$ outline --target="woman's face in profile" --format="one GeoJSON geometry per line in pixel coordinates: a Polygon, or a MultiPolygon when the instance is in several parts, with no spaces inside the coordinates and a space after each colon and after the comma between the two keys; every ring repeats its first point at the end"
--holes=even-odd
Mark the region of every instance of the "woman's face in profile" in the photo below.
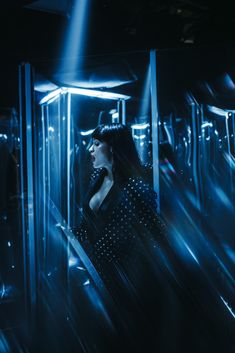
{"type": "Polygon", "coordinates": [[[112,158],[111,147],[106,143],[94,138],[92,141],[92,144],[89,150],[93,164],[94,169],[95,168],[110,168],[110,165],[111,167],[113,162],[112,158]]]}

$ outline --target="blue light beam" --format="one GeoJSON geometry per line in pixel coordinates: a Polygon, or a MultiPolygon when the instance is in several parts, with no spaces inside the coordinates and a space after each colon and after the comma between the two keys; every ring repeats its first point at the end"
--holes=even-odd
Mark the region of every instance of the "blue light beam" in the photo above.
{"type": "Polygon", "coordinates": [[[89,0],[74,0],[74,2],[69,20],[68,28],[67,33],[65,36],[65,44],[63,50],[63,57],[65,58],[60,68],[62,72],[69,70],[70,72],[74,72],[80,68],[81,64],[81,58],[83,54],[84,56],[86,34],[88,21],[87,18],[89,0]]]}

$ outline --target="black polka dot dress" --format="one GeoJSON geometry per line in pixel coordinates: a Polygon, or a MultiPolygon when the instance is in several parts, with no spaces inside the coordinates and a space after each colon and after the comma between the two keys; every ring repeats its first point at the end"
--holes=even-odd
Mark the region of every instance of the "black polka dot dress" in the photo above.
{"type": "Polygon", "coordinates": [[[140,177],[131,177],[122,185],[118,185],[114,184],[100,206],[97,213],[90,209],[89,205],[89,201],[92,196],[98,189],[101,184],[103,176],[101,172],[94,177],[91,188],[86,198],[84,205],[81,226],[77,228],[75,233],[77,238],[92,261],[97,270],[103,278],[110,264],[122,265],[127,264],[134,259],[138,261],[138,257],[145,246],[154,248],[160,246],[165,238],[165,228],[157,212],[157,196],[149,184],[140,177]]]}
{"type": "Polygon", "coordinates": [[[146,348],[146,340],[150,341],[156,338],[156,332],[161,310],[161,299],[164,279],[153,256],[161,247],[165,240],[165,228],[157,212],[157,196],[149,184],[140,176],[130,177],[125,183],[119,184],[115,182],[96,213],[89,208],[89,201],[92,196],[99,188],[105,175],[100,172],[93,176],[90,190],[84,203],[82,221],[80,227],[76,230],[75,234],[104,282],[128,329],[127,335],[130,339],[131,345],[131,351],[143,351],[143,344],[146,348]],[[156,310],[158,319],[156,320],[156,310]]]}

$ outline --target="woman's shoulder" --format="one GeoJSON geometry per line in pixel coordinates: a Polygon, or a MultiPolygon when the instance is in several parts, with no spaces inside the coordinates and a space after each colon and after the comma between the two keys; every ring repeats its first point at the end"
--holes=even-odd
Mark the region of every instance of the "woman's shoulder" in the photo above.
{"type": "Polygon", "coordinates": [[[141,176],[133,176],[129,178],[128,179],[126,185],[124,186],[124,190],[125,190],[132,195],[137,199],[140,199],[146,202],[152,202],[156,203],[157,197],[157,195],[153,188],[148,181],[147,181],[141,176]]]}
{"type": "Polygon", "coordinates": [[[126,183],[125,187],[128,188],[129,188],[135,192],[137,192],[137,191],[142,193],[147,191],[155,193],[155,192],[150,184],[146,179],[141,176],[133,176],[129,177],[126,183]]]}

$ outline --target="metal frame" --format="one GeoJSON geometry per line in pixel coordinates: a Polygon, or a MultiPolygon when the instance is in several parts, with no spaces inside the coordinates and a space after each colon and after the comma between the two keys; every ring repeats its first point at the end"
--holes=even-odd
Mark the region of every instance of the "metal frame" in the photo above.
{"type": "Polygon", "coordinates": [[[33,175],[34,172],[33,159],[33,145],[34,141],[33,136],[33,121],[32,72],[31,67],[29,63],[24,63],[19,68],[19,82],[20,116],[20,159],[21,177],[20,184],[22,216],[22,229],[23,247],[24,269],[24,279],[25,297],[26,313],[28,321],[28,327],[31,331],[35,324],[36,307],[37,297],[37,282],[36,269],[35,246],[36,239],[35,238],[34,196],[33,175]]]}
{"type": "Polygon", "coordinates": [[[151,81],[150,85],[151,95],[151,117],[152,139],[152,152],[153,174],[153,187],[158,196],[158,200],[157,211],[160,212],[160,199],[159,176],[159,120],[158,103],[157,80],[157,67],[156,50],[150,50],[150,73],[151,81]]]}

